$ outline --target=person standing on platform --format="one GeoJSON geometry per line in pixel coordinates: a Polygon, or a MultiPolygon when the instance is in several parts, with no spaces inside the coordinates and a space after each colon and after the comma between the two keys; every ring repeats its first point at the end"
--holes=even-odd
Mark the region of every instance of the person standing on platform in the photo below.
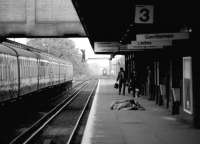
{"type": "Polygon", "coordinates": [[[118,74],[116,82],[117,81],[119,81],[119,96],[121,93],[122,86],[123,88],[123,95],[125,95],[125,84],[126,82],[125,77],[125,73],[122,67],[120,67],[120,70],[118,74]]]}

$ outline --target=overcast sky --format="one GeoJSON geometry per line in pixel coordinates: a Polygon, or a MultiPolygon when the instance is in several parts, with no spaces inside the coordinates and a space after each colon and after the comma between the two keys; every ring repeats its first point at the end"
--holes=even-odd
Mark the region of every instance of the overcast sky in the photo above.
{"type": "MultiPolygon", "coordinates": [[[[69,38],[74,41],[76,48],[83,49],[85,49],[86,53],[86,59],[89,58],[105,58],[103,57],[108,58],[111,56],[109,55],[98,55],[94,54],[93,50],[88,39],[89,38],[69,38]]],[[[25,44],[27,44],[28,39],[26,38],[12,38],[10,39],[20,43],[25,44]]]]}

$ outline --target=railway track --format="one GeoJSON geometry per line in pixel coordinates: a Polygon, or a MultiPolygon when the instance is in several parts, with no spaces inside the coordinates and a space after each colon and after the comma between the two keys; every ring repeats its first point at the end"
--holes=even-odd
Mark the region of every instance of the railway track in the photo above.
{"type": "MultiPolygon", "coordinates": [[[[77,85],[76,91],[75,89],[72,93],[72,94],[46,114],[31,126],[27,129],[25,130],[16,137],[9,143],[12,144],[27,144],[31,143],[32,144],[41,144],[54,142],[55,144],[64,142],[69,144],[76,141],[75,139],[78,134],[77,130],[81,130],[83,133],[83,127],[79,124],[83,124],[82,119],[83,118],[84,118],[86,122],[87,117],[83,114],[88,113],[89,109],[88,110],[88,105],[97,85],[97,80],[91,80],[84,83],[77,85]]],[[[80,140],[80,135],[78,139],[80,140]]]]}
{"type": "Polygon", "coordinates": [[[16,101],[11,102],[6,105],[1,105],[0,108],[0,118],[1,116],[0,123],[0,144],[8,144],[12,139],[26,130],[34,123],[43,116],[47,114],[50,110],[66,98],[71,94],[73,94],[82,84],[86,82],[87,81],[78,81],[80,82],[73,83],[73,86],[69,85],[65,85],[39,92],[32,95],[30,95],[16,101]]]}

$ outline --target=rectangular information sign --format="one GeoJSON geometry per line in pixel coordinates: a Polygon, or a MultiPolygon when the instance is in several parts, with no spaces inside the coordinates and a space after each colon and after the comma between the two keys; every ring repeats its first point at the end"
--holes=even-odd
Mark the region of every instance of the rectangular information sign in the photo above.
{"type": "Polygon", "coordinates": [[[172,41],[170,40],[159,40],[157,41],[133,41],[132,40],[131,45],[136,46],[171,46],[172,45],[172,41]]]}
{"type": "Polygon", "coordinates": [[[101,43],[95,42],[94,45],[94,52],[97,53],[109,53],[118,52],[119,50],[119,46],[111,43],[101,43]]]}
{"type": "Polygon", "coordinates": [[[155,49],[161,49],[164,47],[162,46],[135,46],[131,44],[128,44],[128,45],[121,47],[120,48],[120,52],[126,52],[137,51],[141,51],[155,49]]]}
{"type": "Polygon", "coordinates": [[[127,50],[139,50],[152,49],[161,49],[164,47],[160,46],[135,46],[131,44],[127,45],[127,50]]]}
{"type": "Polygon", "coordinates": [[[136,40],[139,41],[144,41],[159,40],[178,40],[185,39],[189,39],[189,33],[183,32],[181,33],[165,33],[149,34],[137,34],[136,36],[136,40]]]}

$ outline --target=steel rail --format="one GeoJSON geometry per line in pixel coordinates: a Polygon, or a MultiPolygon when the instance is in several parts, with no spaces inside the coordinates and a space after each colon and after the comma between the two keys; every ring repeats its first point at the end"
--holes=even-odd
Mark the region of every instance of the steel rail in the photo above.
{"type": "Polygon", "coordinates": [[[54,118],[67,106],[72,102],[81,91],[81,88],[82,89],[88,85],[90,83],[83,83],[83,84],[80,88],[80,89],[76,89],[76,91],[55,107],[53,109],[40,119],[27,130],[22,133],[12,140],[9,144],[26,144],[36,136],[50,121],[54,118]]]}
{"type": "Polygon", "coordinates": [[[94,93],[95,90],[99,82],[99,79],[94,86],[88,98],[87,99],[86,103],[82,111],[81,112],[81,113],[77,121],[71,134],[70,135],[70,136],[66,144],[72,144],[72,141],[75,135],[75,133],[76,133],[80,123],[82,119],[88,105],[93,93],[94,93]]]}

